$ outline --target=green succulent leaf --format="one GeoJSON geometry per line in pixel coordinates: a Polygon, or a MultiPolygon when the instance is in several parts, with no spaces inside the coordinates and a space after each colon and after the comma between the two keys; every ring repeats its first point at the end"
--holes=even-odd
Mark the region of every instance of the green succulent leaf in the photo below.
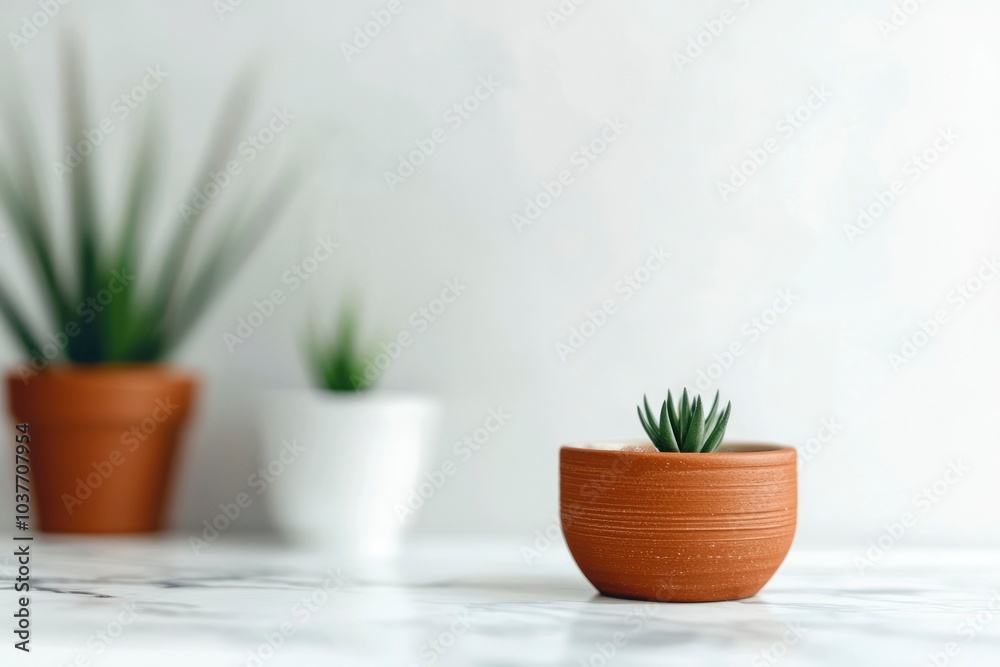
{"type": "Polygon", "coordinates": [[[646,419],[640,406],[635,406],[641,423],[645,431],[653,443],[657,448],[658,432],[650,426],[646,419]]]}
{"type": "Polygon", "coordinates": [[[657,422],[655,416],[651,409],[647,398],[644,393],[643,400],[644,406],[647,422],[650,426],[657,427],[657,422]]]}
{"type": "Polygon", "coordinates": [[[731,411],[731,401],[722,413],[717,424],[703,446],[702,452],[714,452],[721,443],[724,435],[731,411]]]}
{"type": "Polygon", "coordinates": [[[704,425],[703,421],[704,417],[702,402],[700,396],[695,398],[691,418],[682,449],[682,451],[689,452],[700,452],[703,442],[702,438],[704,425]]]}
{"type": "Polygon", "coordinates": [[[676,452],[680,451],[679,445],[674,435],[673,428],[671,424],[666,402],[665,401],[661,411],[661,422],[659,426],[659,432],[665,448],[660,450],[676,452]]]}
{"type": "Polygon", "coordinates": [[[345,298],[338,317],[334,333],[325,337],[318,333],[318,328],[312,320],[308,324],[305,348],[305,360],[318,385],[330,391],[339,392],[348,392],[361,391],[371,388],[372,383],[364,380],[364,373],[367,357],[362,354],[358,343],[360,324],[360,309],[353,296],[345,298]]]}
{"type": "Polygon", "coordinates": [[[706,433],[710,433],[714,425],[713,422],[716,416],[720,395],[718,389],[717,391],[707,418],[705,420],[704,424],[705,424],[704,428],[706,433]]]}
{"type": "Polygon", "coordinates": [[[643,395],[643,406],[637,406],[637,413],[645,431],[656,449],[662,452],[675,452],[679,451],[676,441],[671,430],[666,401],[661,407],[659,420],[657,420],[649,404],[647,396],[643,395]]]}
{"type": "Polygon", "coordinates": [[[686,387],[682,393],[682,397],[680,409],[680,420],[681,432],[677,442],[681,443],[686,440],[687,433],[690,427],[691,405],[686,387]]]}
{"type": "Polygon", "coordinates": [[[720,397],[717,391],[707,417],[705,413],[705,403],[700,395],[689,396],[686,388],[682,394],[679,414],[675,411],[672,393],[668,391],[667,399],[661,403],[658,420],[650,406],[648,397],[644,394],[642,405],[636,408],[641,424],[656,449],[663,452],[708,453],[715,451],[722,441],[731,411],[730,402],[717,418],[720,397]],[[679,432],[683,437],[677,438],[679,432]]]}
{"type": "Polygon", "coordinates": [[[668,416],[670,420],[671,428],[676,442],[680,442],[682,435],[679,418],[675,408],[675,402],[669,389],[668,391],[667,404],[668,412],[668,416]]]}

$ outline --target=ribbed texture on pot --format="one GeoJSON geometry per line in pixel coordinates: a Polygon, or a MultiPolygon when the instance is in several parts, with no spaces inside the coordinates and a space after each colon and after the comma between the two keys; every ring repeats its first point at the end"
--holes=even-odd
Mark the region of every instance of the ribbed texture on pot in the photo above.
{"type": "Polygon", "coordinates": [[[797,506],[796,452],[792,448],[691,454],[564,447],[560,455],[561,520],[569,549],[588,580],[602,593],[613,596],[669,601],[709,601],[744,598],[755,594],[770,579],[788,552],[795,530],[797,506]]]}

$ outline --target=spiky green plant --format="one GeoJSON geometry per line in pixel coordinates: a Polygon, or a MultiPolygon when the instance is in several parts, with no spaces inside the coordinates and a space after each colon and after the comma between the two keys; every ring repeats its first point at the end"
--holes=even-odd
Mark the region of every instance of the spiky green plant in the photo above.
{"type": "Polygon", "coordinates": [[[638,417],[656,449],[662,452],[710,453],[716,450],[722,441],[731,411],[731,402],[727,403],[726,408],[718,414],[719,394],[717,390],[711,409],[706,418],[700,394],[690,401],[687,390],[684,388],[679,410],[675,406],[672,395],[669,390],[667,399],[663,402],[658,421],[650,407],[648,401],[644,394],[645,416],[642,407],[637,406],[638,417]]]}
{"type": "Polygon", "coordinates": [[[370,355],[366,356],[359,345],[360,309],[355,299],[347,298],[341,307],[334,334],[330,336],[324,336],[319,333],[315,324],[311,322],[307,328],[304,349],[305,362],[316,383],[321,387],[330,391],[339,392],[363,391],[371,388],[374,382],[366,377],[365,371],[370,362],[370,355]]]}
{"type": "MultiPolygon", "coordinates": [[[[161,240],[166,250],[156,259],[148,246],[152,199],[162,163],[158,124],[149,115],[140,129],[133,162],[125,171],[125,187],[120,209],[112,214],[102,210],[100,191],[95,182],[95,155],[86,156],[68,173],[68,222],[57,227],[52,211],[56,194],[42,175],[42,155],[23,93],[3,94],[2,113],[9,155],[0,156],[0,203],[34,269],[48,320],[47,327],[33,327],[4,284],[0,282],[0,315],[30,359],[42,360],[42,344],[57,340],[61,358],[77,364],[159,362],[183,340],[212,301],[250,255],[260,238],[288,203],[296,178],[286,170],[270,184],[248,183],[259,196],[251,197],[244,192],[216,221],[221,227],[214,236],[206,236],[202,220],[218,198],[210,198],[204,207],[167,206],[174,220],[170,238],[161,240]],[[65,234],[68,226],[73,254],[72,258],[62,257],[53,239],[65,234]],[[200,262],[195,262],[190,250],[195,247],[203,249],[200,262]],[[109,226],[118,228],[115,234],[106,233],[109,226]],[[38,331],[50,332],[48,336],[37,336],[38,331]]],[[[202,187],[233,158],[250,104],[253,77],[244,75],[230,91],[212,135],[213,139],[194,178],[194,189],[202,187]]],[[[84,80],[79,49],[67,39],[63,54],[65,128],[67,145],[76,145],[92,125],[88,120],[84,80]]]]}

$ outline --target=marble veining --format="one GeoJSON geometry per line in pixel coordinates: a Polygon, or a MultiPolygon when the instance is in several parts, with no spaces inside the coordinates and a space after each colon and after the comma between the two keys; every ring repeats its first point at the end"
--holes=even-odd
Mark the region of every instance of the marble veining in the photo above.
{"type": "MultiPolygon", "coordinates": [[[[32,654],[14,652],[10,635],[0,664],[60,666],[175,665],[300,665],[445,666],[558,665],[600,667],[607,665],[771,666],[960,665],[979,667],[1000,666],[1000,551],[897,551],[859,572],[851,552],[813,552],[794,549],[773,580],[758,596],[741,601],[700,604],[659,604],[604,598],[590,588],[561,545],[526,560],[518,543],[425,543],[413,546],[399,564],[343,564],[332,555],[264,542],[222,541],[195,555],[183,537],[148,539],[51,539],[35,541],[32,566],[32,654]]],[[[7,609],[14,607],[13,560],[0,560],[7,609]]]]}

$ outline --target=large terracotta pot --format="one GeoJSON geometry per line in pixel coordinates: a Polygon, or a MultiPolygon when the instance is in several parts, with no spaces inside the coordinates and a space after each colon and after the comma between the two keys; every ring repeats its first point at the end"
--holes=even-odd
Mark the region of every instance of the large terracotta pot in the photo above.
{"type": "Polygon", "coordinates": [[[560,495],[562,528],[570,551],[585,576],[603,595],[659,601],[698,602],[739,599],[754,595],[771,578],[789,550],[795,530],[797,506],[796,452],[793,448],[762,445],[728,445],[713,453],[662,453],[647,445],[564,446],[560,453],[560,495]]]}
{"type": "Polygon", "coordinates": [[[189,413],[196,385],[194,376],[157,366],[65,366],[46,370],[24,381],[17,373],[9,373],[7,383],[10,408],[16,423],[29,423],[33,520],[38,521],[32,526],[46,532],[73,533],[126,533],[156,531],[163,527],[180,433],[189,413]]]}

